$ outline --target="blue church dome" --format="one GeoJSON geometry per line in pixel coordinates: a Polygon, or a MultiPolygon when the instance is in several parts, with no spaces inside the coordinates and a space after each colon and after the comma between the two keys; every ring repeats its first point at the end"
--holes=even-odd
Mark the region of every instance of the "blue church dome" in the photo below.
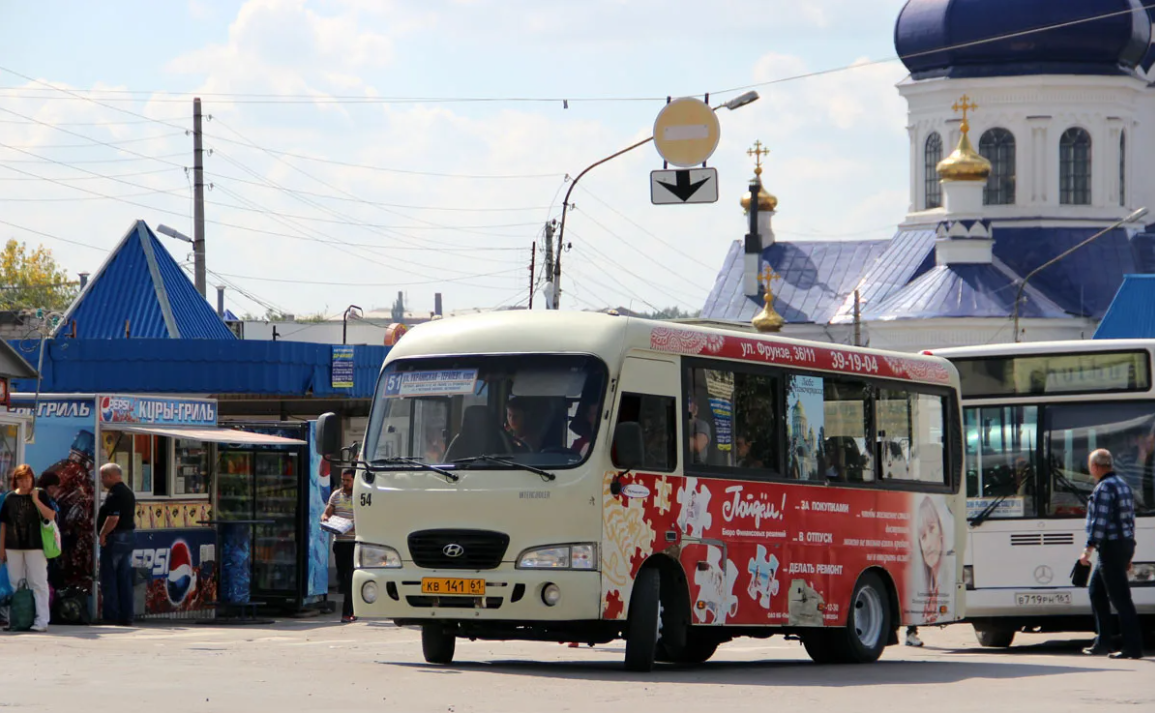
{"type": "Polygon", "coordinates": [[[895,48],[914,79],[1013,76],[1045,74],[1130,75],[1146,54],[1151,43],[1151,22],[1141,0],[909,0],[899,15],[895,29],[895,48]],[[1074,24],[1036,32],[1029,31],[1065,23],[1074,24]],[[996,37],[1007,37],[996,41],[983,42],[996,37]]]}

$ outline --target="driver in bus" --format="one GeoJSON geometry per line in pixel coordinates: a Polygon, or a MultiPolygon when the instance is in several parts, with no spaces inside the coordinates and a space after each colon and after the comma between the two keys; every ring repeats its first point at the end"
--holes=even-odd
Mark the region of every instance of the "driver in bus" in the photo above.
{"type": "Polygon", "coordinates": [[[1131,432],[1129,440],[1129,449],[1115,458],[1115,468],[1132,489],[1138,509],[1151,508],[1155,503],[1155,451],[1155,422],[1137,432],[1131,432]]]}
{"type": "Polygon", "coordinates": [[[531,435],[524,401],[516,397],[511,397],[507,403],[506,408],[506,430],[511,442],[513,451],[522,453],[535,451],[531,439],[531,435]]]}

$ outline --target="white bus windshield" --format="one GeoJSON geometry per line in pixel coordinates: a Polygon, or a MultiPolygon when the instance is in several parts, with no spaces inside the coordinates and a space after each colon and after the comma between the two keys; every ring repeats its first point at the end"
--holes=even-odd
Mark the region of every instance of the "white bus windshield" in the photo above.
{"type": "MultiPolygon", "coordinates": [[[[411,458],[428,464],[452,464],[487,456],[537,467],[567,468],[585,461],[597,435],[607,371],[600,359],[581,355],[503,355],[408,359],[391,363],[381,375],[363,455],[369,462],[411,458]]],[[[500,462],[481,459],[469,463],[469,468],[504,468],[500,462]]]]}

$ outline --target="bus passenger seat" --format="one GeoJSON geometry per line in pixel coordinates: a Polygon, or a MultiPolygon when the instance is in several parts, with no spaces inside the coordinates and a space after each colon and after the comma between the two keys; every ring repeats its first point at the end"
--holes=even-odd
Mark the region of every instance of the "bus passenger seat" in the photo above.
{"type": "Polygon", "coordinates": [[[461,431],[453,440],[447,451],[445,459],[449,463],[457,459],[488,454],[500,454],[509,452],[509,448],[497,419],[486,405],[474,405],[466,408],[463,415],[461,431]]]}

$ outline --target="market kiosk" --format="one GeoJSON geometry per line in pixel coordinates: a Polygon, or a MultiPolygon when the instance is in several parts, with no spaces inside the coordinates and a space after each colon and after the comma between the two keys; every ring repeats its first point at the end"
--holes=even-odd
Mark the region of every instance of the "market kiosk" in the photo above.
{"type": "Polygon", "coordinates": [[[227,428],[218,427],[216,400],[142,395],[49,395],[13,394],[10,411],[27,417],[32,437],[24,457],[38,474],[56,472],[61,482],[58,498],[63,554],[56,563],[54,621],[77,624],[97,618],[99,610],[96,516],[102,495],[96,473],[103,463],[116,462],[137,499],[134,565],[136,572],[136,612],[137,617],[212,618],[219,606],[249,596],[252,573],[269,569],[257,538],[292,538],[297,555],[290,573],[281,554],[280,578],[302,585],[283,592],[288,604],[299,607],[326,595],[309,587],[318,552],[328,552],[318,521],[328,491],[309,449],[308,424],[297,424],[297,429],[276,428],[281,424],[232,424],[227,428]],[[231,527],[229,538],[221,537],[223,521],[229,520],[268,521],[267,530],[231,527]],[[280,486],[275,494],[260,485],[271,478],[280,486]],[[233,596],[222,596],[222,579],[233,596]],[[253,453],[247,461],[236,453],[253,453]],[[246,470],[239,462],[256,464],[246,470]]]}

